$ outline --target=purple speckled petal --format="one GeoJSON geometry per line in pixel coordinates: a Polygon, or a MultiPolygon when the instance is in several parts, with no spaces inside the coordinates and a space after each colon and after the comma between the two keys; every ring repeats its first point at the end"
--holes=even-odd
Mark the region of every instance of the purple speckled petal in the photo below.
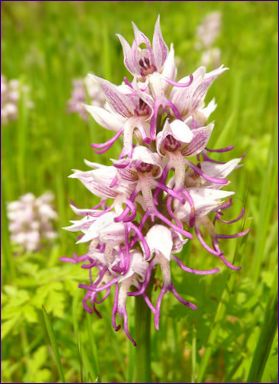
{"type": "Polygon", "coordinates": [[[159,71],[161,67],[162,67],[167,57],[168,53],[168,49],[161,32],[160,23],[160,17],[158,16],[155,26],[153,37],[152,46],[153,46],[154,58],[156,66],[159,71]]]}
{"type": "Polygon", "coordinates": [[[183,147],[182,154],[185,156],[192,156],[196,155],[204,150],[204,149],[207,144],[215,124],[212,123],[208,125],[209,126],[199,128],[192,130],[194,136],[191,142],[183,147]]]}
{"type": "Polygon", "coordinates": [[[116,113],[118,113],[124,117],[128,117],[133,116],[135,105],[133,99],[128,95],[122,92],[113,84],[106,80],[99,78],[96,76],[93,77],[99,82],[108,102],[116,113]]]}
{"type": "Polygon", "coordinates": [[[133,57],[132,57],[133,55],[131,47],[126,40],[126,39],[119,34],[116,34],[116,35],[119,39],[122,46],[124,57],[124,64],[129,71],[133,74],[137,74],[137,68],[134,64],[133,57]]]}

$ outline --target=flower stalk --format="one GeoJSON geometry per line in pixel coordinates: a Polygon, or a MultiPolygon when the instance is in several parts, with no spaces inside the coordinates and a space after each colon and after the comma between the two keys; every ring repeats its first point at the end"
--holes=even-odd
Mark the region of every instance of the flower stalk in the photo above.
{"type": "Polygon", "coordinates": [[[135,334],[137,342],[137,345],[135,353],[135,369],[134,382],[151,382],[151,313],[142,296],[136,296],[135,299],[135,334]]]}

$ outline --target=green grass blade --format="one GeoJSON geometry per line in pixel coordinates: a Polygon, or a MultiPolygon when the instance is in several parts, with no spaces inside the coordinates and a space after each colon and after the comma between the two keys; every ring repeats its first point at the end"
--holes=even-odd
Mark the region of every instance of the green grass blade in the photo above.
{"type": "Polygon", "coordinates": [[[270,296],[265,311],[265,316],[264,321],[262,325],[259,337],[253,357],[249,372],[247,382],[261,382],[261,380],[267,360],[269,356],[273,341],[276,333],[277,325],[277,295],[278,291],[277,286],[277,271],[276,273],[273,286],[270,292],[270,296]]]}
{"type": "Polygon", "coordinates": [[[264,171],[264,175],[262,183],[260,202],[260,206],[257,227],[257,233],[255,247],[255,254],[254,275],[255,280],[259,279],[260,273],[260,269],[266,255],[264,251],[269,229],[269,223],[271,220],[274,205],[277,186],[277,128],[274,133],[274,139],[271,139],[269,151],[270,155],[268,161],[267,166],[264,171]]]}
{"type": "Polygon", "coordinates": [[[3,187],[2,196],[2,232],[2,253],[1,258],[3,262],[2,267],[4,271],[5,269],[5,273],[3,273],[3,284],[7,281],[12,282],[15,276],[15,272],[14,257],[12,253],[12,248],[10,242],[8,226],[8,222],[6,209],[6,205],[7,203],[5,199],[5,190],[3,187]]]}
{"type": "MultiPolygon", "coordinates": [[[[230,272],[230,276],[227,277],[228,281],[224,289],[221,297],[220,302],[217,308],[214,320],[210,334],[208,339],[205,353],[202,361],[198,369],[198,373],[197,382],[203,382],[209,362],[215,346],[215,342],[217,338],[221,325],[223,319],[226,313],[226,307],[230,296],[234,289],[237,279],[237,272],[233,271],[226,271],[227,276],[230,272]]],[[[238,247],[236,248],[236,252],[234,258],[234,262],[239,263],[243,254],[242,250],[244,245],[245,239],[242,238],[238,243],[238,247]]]]}
{"type": "Polygon", "coordinates": [[[92,366],[92,372],[93,376],[98,378],[100,377],[100,373],[98,356],[95,337],[92,327],[92,316],[90,316],[87,312],[86,314],[86,322],[87,330],[88,342],[90,353],[90,357],[89,361],[91,362],[92,366]]]}
{"type": "Polygon", "coordinates": [[[53,354],[54,360],[58,370],[60,378],[60,380],[64,383],[66,382],[65,379],[62,365],[59,350],[53,328],[51,324],[50,318],[45,308],[43,306],[42,311],[43,320],[46,328],[46,329],[50,344],[53,354]]]}
{"type": "Polygon", "coordinates": [[[194,383],[196,382],[196,361],[197,353],[196,332],[196,328],[194,324],[193,325],[193,329],[192,346],[192,356],[191,361],[192,365],[191,370],[191,382],[194,383]]]}

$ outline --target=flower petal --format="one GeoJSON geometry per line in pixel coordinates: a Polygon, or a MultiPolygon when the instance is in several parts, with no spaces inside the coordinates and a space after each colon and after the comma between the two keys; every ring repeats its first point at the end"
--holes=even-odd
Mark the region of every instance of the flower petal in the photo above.
{"type": "Polygon", "coordinates": [[[177,72],[177,68],[176,68],[174,52],[173,44],[171,44],[170,50],[164,63],[162,71],[162,76],[172,80],[175,80],[177,72]]]}
{"type": "MultiPolygon", "coordinates": [[[[197,218],[203,217],[216,208],[222,203],[222,200],[234,194],[234,191],[225,191],[217,189],[207,188],[188,188],[188,192],[189,192],[192,198],[194,205],[196,219],[197,218]]],[[[177,204],[176,214],[179,220],[184,220],[189,221],[191,212],[190,205],[187,203],[182,206],[177,204]]]]}
{"type": "Polygon", "coordinates": [[[229,161],[224,164],[218,164],[206,161],[201,163],[201,168],[203,172],[212,177],[224,178],[228,176],[232,171],[238,167],[241,160],[241,158],[237,158],[229,161]]]}
{"type": "Polygon", "coordinates": [[[118,113],[124,117],[129,117],[133,115],[134,113],[135,106],[131,97],[129,97],[126,93],[122,93],[117,86],[116,86],[108,81],[98,77],[94,75],[90,75],[92,78],[92,76],[99,82],[108,102],[113,109],[114,111],[118,113]]]}
{"type": "Polygon", "coordinates": [[[196,155],[202,151],[206,146],[208,142],[214,127],[214,123],[212,123],[208,125],[208,126],[195,129],[192,130],[193,136],[193,137],[192,141],[183,148],[182,153],[185,156],[192,156],[196,155]]]}
{"type": "Polygon", "coordinates": [[[134,160],[138,160],[145,163],[150,164],[157,166],[161,168],[161,163],[160,158],[157,153],[154,153],[147,148],[147,147],[142,146],[138,146],[134,148],[132,159],[134,160]]]}
{"type": "Polygon", "coordinates": [[[217,69],[208,73],[205,73],[203,80],[200,83],[196,88],[192,96],[191,107],[192,110],[194,110],[201,104],[205,97],[206,93],[213,82],[218,76],[227,70],[229,69],[227,68],[226,68],[222,65],[217,69]]]}
{"type": "Polygon", "coordinates": [[[141,31],[139,29],[135,23],[133,22],[132,21],[132,25],[134,33],[135,41],[138,47],[142,44],[145,44],[147,48],[151,48],[151,45],[150,41],[145,34],[141,31]]]}
{"type": "Polygon", "coordinates": [[[124,58],[124,64],[129,71],[133,74],[137,74],[137,68],[134,64],[133,59],[133,55],[131,47],[128,43],[124,37],[119,34],[115,35],[118,37],[122,46],[124,58]]]}
{"type": "Polygon", "coordinates": [[[174,138],[179,141],[185,143],[189,143],[191,142],[193,138],[193,134],[192,132],[185,122],[184,122],[180,120],[174,120],[174,121],[170,123],[170,129],[174,138]]]}
{"type": "Polygon", "coordinates": [[[79,220],[72,220],[72,225],[65,227],[62,228],[64,229],[71,232],[81,231],[86,232],[86,231],[96,219],[97,218],[95,218],[91,216],[86,216],[79,220]]]}
{"type": "Polygon", "coordinates": [[[168,49],[166,44],[162,36],[160,25],[160,16],[158,16],[155,26],[152,43],[154,56],[155,63],[158,71],[160,71],[160,69],[164,63],[166,59],[168,53],[168,49]]]}
{"type": "Polygon", "coordinates": [[[150,228],[150,229],[146,235],[146,240],[152,254],[153,252],[158,253],[164,256],[167,260],[171,260],[171,255],[173,244],[173,242],[171,232],[168,228],[162,225],[154,225],[154,226],[150,228]]]}
{"type": "MultiPolygon", "coordinates": [[[[182,116],[184,116],[190,112],[192,108],[192,101],[193,95],[196,89],[201,83],[205,75],[205,67],[200,67],[192,74],[193,80],[189,87],[174,87],[171,92],[171,96],[170,98],[172,102],[178,109],[182,116]]],[[[186,76],[178,81],[178,83],[184,83],[189,81],[189,76],[186,76]]]]}
{"type": "Polygon", "coordinates": [[[84,236],[76,242],[78,243],[76,244],[87,242],[94,239],[98,238],[99,236],[105,228],[112,224],[115,224],[114,221],[115,216],[116,218],[116,214],[112,212],[108,212],[103,215],[97,218],[90,226],[86,231],[84,236]]]}
{"type": "Polygon", "coordinates": [[[104,108],[98,107],[99,106],[84,105],[84,106],[87,111],[94,119],[98,124],[105,128],[109,130],[117,131],[121,130],[126,119],[119,115],[112,112],[110,112],[104,108]]]}

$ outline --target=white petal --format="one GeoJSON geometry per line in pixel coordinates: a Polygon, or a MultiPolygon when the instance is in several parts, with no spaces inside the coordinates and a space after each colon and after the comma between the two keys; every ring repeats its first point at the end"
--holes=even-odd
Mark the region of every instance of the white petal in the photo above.
{"type": "Polygon", "coordinates": [[[133,157],[132,155],[133,160],[138,160],[143,162],[149,164],[155,165],[161,167],[161,164],[159,156],[151,151],[146,147],[142,146],[136,146],[133,152],[133,157]]]}
{"type": "Polygon", "coordinates": [[[177,71],[175,62],[175,58],[173,44],[171,44],[170,50],[167,57],[165,62],[163,66],[162,75],[162,76],[172,80],[175,80],[177,71]]]}
{"type": "Polygon", "coordinates": [[[90,225],[97,219],[90,216],[86,216],[79,220],[72,220],[71,223],[74,223],[71,226],[63,227],[63,229],[73,232],[80,231],[86,232],[86,231],[90,225]]]}
{"type": "MultiPolygon", "coordinates": [[[[195,213],[196,217],[202,217],[206,215],[221,204],[224,199],[234,194],[234,192],[230,191],[225,191],[217,189],[205,188],[189,188],[188,191],[192,197],[195,209],[195,213]]],[[[188,203],[182,205],[184,206],[179,205],[176,210],[177,217],[180,219],[184,219],[187,221],[189,220],[190,212],[190,207],[188,203]]]]}
{"type": "Polygon", "coordinates": [[[212,177],[224,178],[228,176],[233,170],[237,168],[241,160],[241,158],[237,158],[229,161],[224,164],[218,164],[206,161],[201,163],[201,168],[203,172],[212,177]]]}
{"type": "Polygon", "coordinates": [[[102,228],[101,232],[99,237],[102,242],[122,242],[124,239],[125,231],[125,227],[123,223],[117,223],[113,222],[107,226],[102,228]]]}
{"type": "Polygon", "coordinates": [[[145,261],[141,253],[137,252],[133,252],[132,259],[130,267],[128,271],[124,276],[119,279],[119,283],[127,279],[135,274],[138,275],[139,278],[142,282],[144,279],[146,270],[147,270],[149,263],[145,261]]]}
{"type": "Polygon", "coordinates": [[[98,168],[102,168],[103,166],[103,165],[98,163],[87,161],[89,160],[84,159],[84,163],[90,167],[95,169],[98,168]]]}
{"type": "Polygon", "coordinates": [[[105,128],[109,130],[118,131],[123,128],[123,125],[126,119],[124,119],[119,115],[115,113],[107,111],[106,109],[96,106],[84,105],[84,106],[87,111],[94,119],[98,124],[105,128]]]}
{"type": "Polygon", "coordinates": [[[151,253],[155,252],[160,254],[164,256],[167,260],[171,260],[171,255],[173,244],[173,242],[171,232],[168,228],[162,225],[154,225],[148,232],[146,236],[146,240],[150,249],[151,253]]]}
{"type": "Polygon", "coordinates": [[[114,223],[113,219],[117,216],[112,212],[108,212],[101,216],[96,219],[86,231],[85,235],[80,239],[77,241],[77,245],[79,243],[83,243],[94,239],[99,237],[101,231],[111,224],[114,223]]]}
{"type": "Polygon", "coordinates": [[[170,123],[170,126],[173,136],[175,139],[184,143],[190,143],[193,138],[193,134],[189,127],[182,121],[180,120],[174,120],[174,121],[170,123]]]}
{"type": "Polygon", "coordinates": [[[216,101],[215,103],[215,99],[212,99],[206,107],[202,108],[199,112],[204,116],[205,120],[206,121],[209,117],[215,110],[217,106],[216,101]]]}
{"type": "Polygon", "coordinates": [[[225,65],[221,65],[221,66],[214,70],[205,74],[204,78],[205,80],[210,79],[214,79],[221,74],[230,69],[226,67],[223,66],[225,65]]]}

